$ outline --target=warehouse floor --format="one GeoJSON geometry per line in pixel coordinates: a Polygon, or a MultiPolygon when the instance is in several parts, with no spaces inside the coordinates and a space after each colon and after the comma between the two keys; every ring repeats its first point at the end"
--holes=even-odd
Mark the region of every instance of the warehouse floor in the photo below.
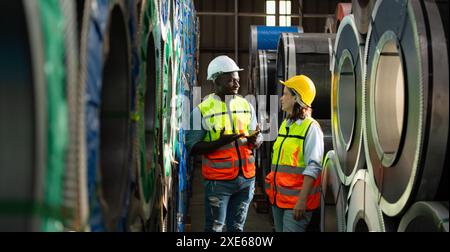
{"type": "MultiPolygon", "coordinates": [[[[194,170],[194,176],[192,180],[192,197],[190,197],[188,214],[190,215],[190,220],[191,224],[186,226],[186,232],[204,232],[204,196],[203,179],[201,173],[201,168],[197,166],[194,170]]],[[[272,232],[273,230],[269,214],[265,214],[257,213],[255,208],[253,204],[249,209],[249,211],[244,231],[247,232],[272,232]]]]}

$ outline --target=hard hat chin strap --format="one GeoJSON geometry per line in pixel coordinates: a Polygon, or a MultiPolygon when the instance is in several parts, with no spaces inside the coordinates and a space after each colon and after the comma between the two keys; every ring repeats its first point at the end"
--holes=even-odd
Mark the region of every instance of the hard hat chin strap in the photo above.
{"type": "Polygon", "coordinates": [[[297,93],[294,89],[291,89],[295,95],[295,101],[302,107],[308,108],[309,106],[304,103],[301,98],[301,95],[297,93]]]}

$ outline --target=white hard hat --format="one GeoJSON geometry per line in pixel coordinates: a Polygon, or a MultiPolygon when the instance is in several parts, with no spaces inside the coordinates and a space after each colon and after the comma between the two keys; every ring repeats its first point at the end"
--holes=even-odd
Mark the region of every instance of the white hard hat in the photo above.
{"type": "Polygon", "coordinates": [[[240,69],[237,65],[232,59],[227,56],[219,56],[210,62],[210,63],[208,67],[208,80],[214,80],[219,74],[235,72],[243,71],[243,69],[240,69]]]}

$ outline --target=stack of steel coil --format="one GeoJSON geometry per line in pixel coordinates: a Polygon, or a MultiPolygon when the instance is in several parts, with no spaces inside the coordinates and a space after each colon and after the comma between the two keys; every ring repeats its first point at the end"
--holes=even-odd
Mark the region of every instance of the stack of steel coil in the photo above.
{"type": "Polygon", "coordinates": [[[0,72],[0,135],[1,139],[0,144],[0,231],[62,231],[66,220],[73,212],[73,205],[70,201],[74,187],[65,185],[64,180],[72,180],[73,172],[66,170],[67,162],[74,159],[76,149],[68,147],[68,132],[74,129],[68,127],[69,115],[68,111],[72,111],[73,100],[68,101],[68,96],[73,95],[76,65],[76,47],[70,48],[64,36],[71,36],[75,29],[71,17],[64,14],[74,11],[71,6],[60,4],[59,0],[48,0],[44,1],[24,1],[2,2],[1,7],[4,12],[0,19],[0,30],[4,38],[1,43],[0,72]]]}
{"type": "Polygon", "coordinates": [[[0,159],[0,230],[11,231],[136,231],[149,230],[172,231],[183,228],[177,217],[185,212],[186,199],[179,196],[186,190],[187,162],[183,132],[179,126],[188,114],[180,112],[184,102],[174,98],[178,95],[189,95],[196,79],[197,36],[193,31],[199,27],[192,1],[138,0],[81,0],[77,1],[53,0],[34,1],[22,0],[14,3],[2,2],[0,6],[7,12],[1,17],[0,30],[8,37],[1,44],[1,62],[0,159]],[[17,105],[16,99],[26,101],[17,105]],[[7,59],[15,59],[11,64],[7,59]]]}
{"type": "MultiPolygon", "coordinates": [[[[324,132],[325,148],[326,152],[332,149],[331,138],[331,132],[330,93],[331,88],[329,83],[331,78],[329,70],[330,68],[330,45],[335,42],[335,34],[303,33],[282,33],[279,41],[278,48],[276,76],[274,85],[276,88],[276,94],[281,98],[283,85],[278,84],[280,80],[284,81],[296,75],[302,74],[311,78],[315,84],[317,92],[316,97],[312,105],[313,109],[313,117],[318,120],[324,132]]],[[[278,116],[273,118],[278,118],[277,124],[274,128],[278,129],[278,125],[281,125],[284,116],[280,106],[278,109],[278,116]]]]}
{"type": "Polygon", "coordinates": [[[255,154],[257,168],[257,184],[259,185],[257,193],[264,192],[264,177],[270,167],[271,149],[270,141],[274,141],[278,130],[275,125],[270,125],[270,105],[278,106],[278,98],[273,84],[274,82],[276,67],[276,51],[281,33],[286,32],[294,32],[299,33],[303,32],[303,28],[294,26],[289,27],[253,26],[251,26],[250,37],[249,42],[250,48],[248,93],[255,96],[254,104],[260,126],[264,135],[264,142],[260,148],[255,154]],[[272,97],[272,103],[270,102],[272,97]]]}
{"type": "Polygon", "coordinates": [[[188,173],[186,149],[184,145],[184,132],[181,125],[188,113],[183,113],[183,107],[190,101],[182,98],[190,94],[196,78],[194,58],[197,51],[197,45],[194,41],[194,29],[196,25],[196,18],[193,1],[143,1],[140,28],[141,43],[140,48],[142,60],[141,64],[138,118],[139,127],[137,141],[139,151],[137,162],[140,168],[137,173],[140,177],[140,204],[141,214],[135,215],[134,222],[138,227],[141,220],[149,230],[172,231],[184,229],[184,219],[187,201],[186,196],[186,186],[188,173]]]}
{"type": "Polygon", "coordinates": [[[335,166],[326,165],[324,171],[322,222],[323,231],[336,231],[336,225],[330,225],[329,216],[337,216],[338,230],[357,231],[448,231],[448,165],[446,155],[448,138],[448,1],[393,1],[353,1],[353,15],[344,18],[339,29],[333,53],[332,110],[334,152],[329,153],[327,164],[332,162],[335,166]],[[342,230],[342,205],[335,194],[336,188],[342,188],[348,193],[346,223],[346,227],[342,230]],[[334,182],[334,169],[338,175],[340,185],[329,183],[325,178],[334,182]],[[333,196],[329,197],[330,190],[333,196]]]}
{"type": "Polygon", "coordinates": [[[381,209],[388,216],[400,218],[413,203],[420,201],[448,200],[448,164],[446,158],[446,153],[448,142],[448,37],[448,1],[444,3],[435,1],[378,1],[375,5],[372,14],[373,23],[368,28],[365,58],[366,65],[364,139],[366,158],[373,189],[379,197],[378,201],[381,209]]]}

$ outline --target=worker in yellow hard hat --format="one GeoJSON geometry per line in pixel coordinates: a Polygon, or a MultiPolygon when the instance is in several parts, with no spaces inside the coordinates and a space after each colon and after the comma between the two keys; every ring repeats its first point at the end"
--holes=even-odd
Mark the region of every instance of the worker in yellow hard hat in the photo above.
{"type": "Polygon", "coordinates": [[[283,94],[280,100],[282,109],[287,115],[280,128],[278,136],[273,146],[271,172],[265,177],[265,189],[272,207],[276,232],[304,232],[311,219],[313,211],[319,207],[320,201],[320,186],[322,165],[321,165],[324,149],[323,133],[317,121],[312,118],[312,106],[316,93],[315,85],[311,79],[304,75],[300,75],[291,78],[285,82],[279,81],[284,87],[283,94]]]}

